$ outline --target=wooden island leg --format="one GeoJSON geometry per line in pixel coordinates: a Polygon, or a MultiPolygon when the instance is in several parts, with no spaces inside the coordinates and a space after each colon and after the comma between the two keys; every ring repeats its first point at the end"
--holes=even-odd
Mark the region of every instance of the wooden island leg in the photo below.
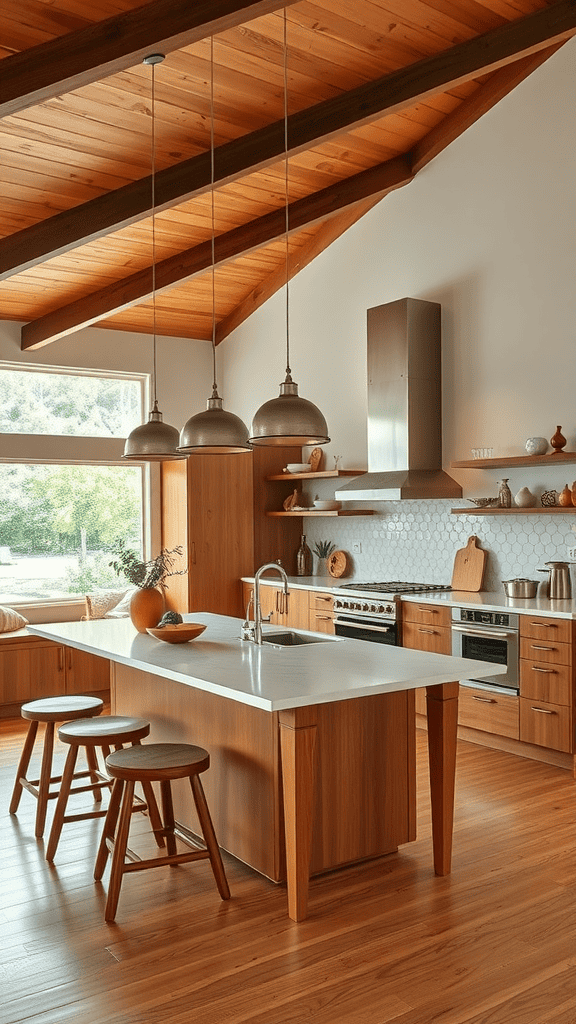
{"type": "Polygon", "coordinates": [[[305,920],[307,913],[313,817],[314,785],[314,759],[316,739],[316,709],[312,707],[302,707],[279,712],[282,779],[284,805],[288,908],[289,917],[295,921],[305,920]]]}
{"type": "Polygon", "coordinates": [[[426,687],[427,696],[428,736],[434,866],[436,875],[446,875],[451,871],[457,732],[459,682],[452,682],[444,684],[426,687]]]}

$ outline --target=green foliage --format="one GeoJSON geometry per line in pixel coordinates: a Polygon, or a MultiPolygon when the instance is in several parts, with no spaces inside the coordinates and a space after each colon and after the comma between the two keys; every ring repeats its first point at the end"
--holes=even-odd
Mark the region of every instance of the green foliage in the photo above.
{"type": "Polygon", "coordinates": [[[113,589],[117,584],[117,578],[108,561],[109,556],[100,553],[94,556],[89,556],[83,563],[79,558],[77,570],[70,567],[65,570],[65,578],[64,587],[69,594],[81,594],[106,589],[113,589]]]}
{"type": "Polygon", "coordinates": [[[335,544],[326,540],[318,541],[314,544],[313,551],[320,558],[328,558],[331,553],[335,550],[335,544]]]}
{"type": "Polygon", "coordinates": [[[153,559],[144,562],[135,551],[126,548],[124,541],[120,540],[112,549],[112,554],[116,555],[116,559],[108,563],[118,575],[124,575],[132,585],[144,589],[150,589],[158,586],[165,587],[165,579],[171,576],[185,574],[187,569],[171,571],[176,560],[173,555],[181,556],[184,550],[179,546],[171,550],[164,549],[153,559]]]}

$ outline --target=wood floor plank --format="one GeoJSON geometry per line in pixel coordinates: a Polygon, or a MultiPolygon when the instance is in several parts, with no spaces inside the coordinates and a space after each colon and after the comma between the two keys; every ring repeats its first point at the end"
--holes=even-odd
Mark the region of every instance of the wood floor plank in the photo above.
{"type": "MultiPolygon", "coordinates": [[[[568,771],[465,742],[459,742],[453,873],[440,879],[433,874],[425,733],[418,733],[418,839],[391,856],[312,879],[309,918],[297,925],[286,917],[286,892],[226,855],[225,864],[233,898],[227,903],[220,900],[207,862],[132,874],[124,882],[116,924],[106,925],[103,916],[108,876],[95,885],[92,873],[101,820],[65,824],[53,868],[44,859],[45,842],[34,838],[35,800],[24,793],[17,817],[7,813],[15,768],[25,734],[22,720],[0,720],[0,837],[2,846],[0,908],[0,1024],[272,1024],[564,1024],[576,1022],[576,783],[568,771]]],[[[145,815],[133,815],[133,842],[143,851],[154,845],[145,815]]],[[[66,749],[59,745],[55,761],[62,765],[66,749]]]]}

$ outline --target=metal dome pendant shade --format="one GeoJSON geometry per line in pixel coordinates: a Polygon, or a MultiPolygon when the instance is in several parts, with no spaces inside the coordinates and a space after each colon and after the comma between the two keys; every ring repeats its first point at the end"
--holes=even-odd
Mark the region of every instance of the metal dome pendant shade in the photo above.
{"type": "Polygon", "coordinates": [[[265,403],[257,410],[252,422],[250,442],[253,446],[284,446],[314,444],[325,444],[330,441],[326,420],[316,405],[298,395],[298,385],[292,380],[289,355],[289,205],[288,182],[287,54],[286,9],[284,7],[284,30],[283,34],[284,54],[284,132],[285,154],[285,220],[286,300],[286,377],[280,388],[280,396],[265,403]]]}
{"type": "Polygon", "coordinates": [[[152,67],[151,113],[152,129],[152,172],[151,176],[152,202],[152,290],[153,312],[153,407],[149,414],[148,422],[135,428],[126,439],[123,458],[135,461],[158,462],[182,459],[186,457],[177,450],[179,434],[177,429],[163,422],[162,414],[158,408],[157,396],[156,337],[156,313],[155,296],[156,288],[155,243],[155,98],[154,65],[164,60],[164,55],[154,54],[144,58],[144,63],[152,67]]]}
{"type": "Polygon", "coordinates": [[[187,456],[207,454],[238,454],[252,451],[248,439],[248,429],[239,417],[223,409],[223,401],[218,393],[216,378],[216,351],[215,272],[215,227],[214,204],[214,71],[213,38],[211,36],[211,70],[210,93],[211,128],[211,258],[212,280],[212,333],[213,385],[212,396],[208,399],[206,410],[190,417],[182,429],[177,450],[187,456]]]}

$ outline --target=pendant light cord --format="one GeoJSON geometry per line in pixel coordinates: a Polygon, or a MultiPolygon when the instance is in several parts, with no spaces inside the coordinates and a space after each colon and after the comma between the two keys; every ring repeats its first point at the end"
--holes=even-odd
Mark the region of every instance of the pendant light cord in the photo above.
{"type": "Polygon", "coordinates": [[[289,197],[288,174],[288,89],[287,62],[287,15],[286,8],[284,8],[283,17],[283,58],[284,86],[284,139],[285,161],[285,258],[286,280],[286,380],[291,381],[291,373],[289,353],[289,236],[289,197]]]}
{"type": "Polygon", "coordinates": [[[211,156],[210,169],[211,191],[211,271],[212,293],[212,344],[213,366],[213,398],[218,398],[218,393],[216,375],[216,322],[215,299],[215,203],[214,190],[215,174],[214,111],[214,37],[211,35],[210,58],[211,73],[210,78],[210,148],[211,156]]]}
{"type": "Polygon", "coordinates": [[[153,54],[143,60],[151,66],[151,192],[152,214],[152,295],[153,317],[153,408],[157,412],[157,348],[156,325],[156,251],[155,198],[155,163],[156,157],[155,134],[155,65],[163,60],[165,56],[158,54],[153,54]]]}

